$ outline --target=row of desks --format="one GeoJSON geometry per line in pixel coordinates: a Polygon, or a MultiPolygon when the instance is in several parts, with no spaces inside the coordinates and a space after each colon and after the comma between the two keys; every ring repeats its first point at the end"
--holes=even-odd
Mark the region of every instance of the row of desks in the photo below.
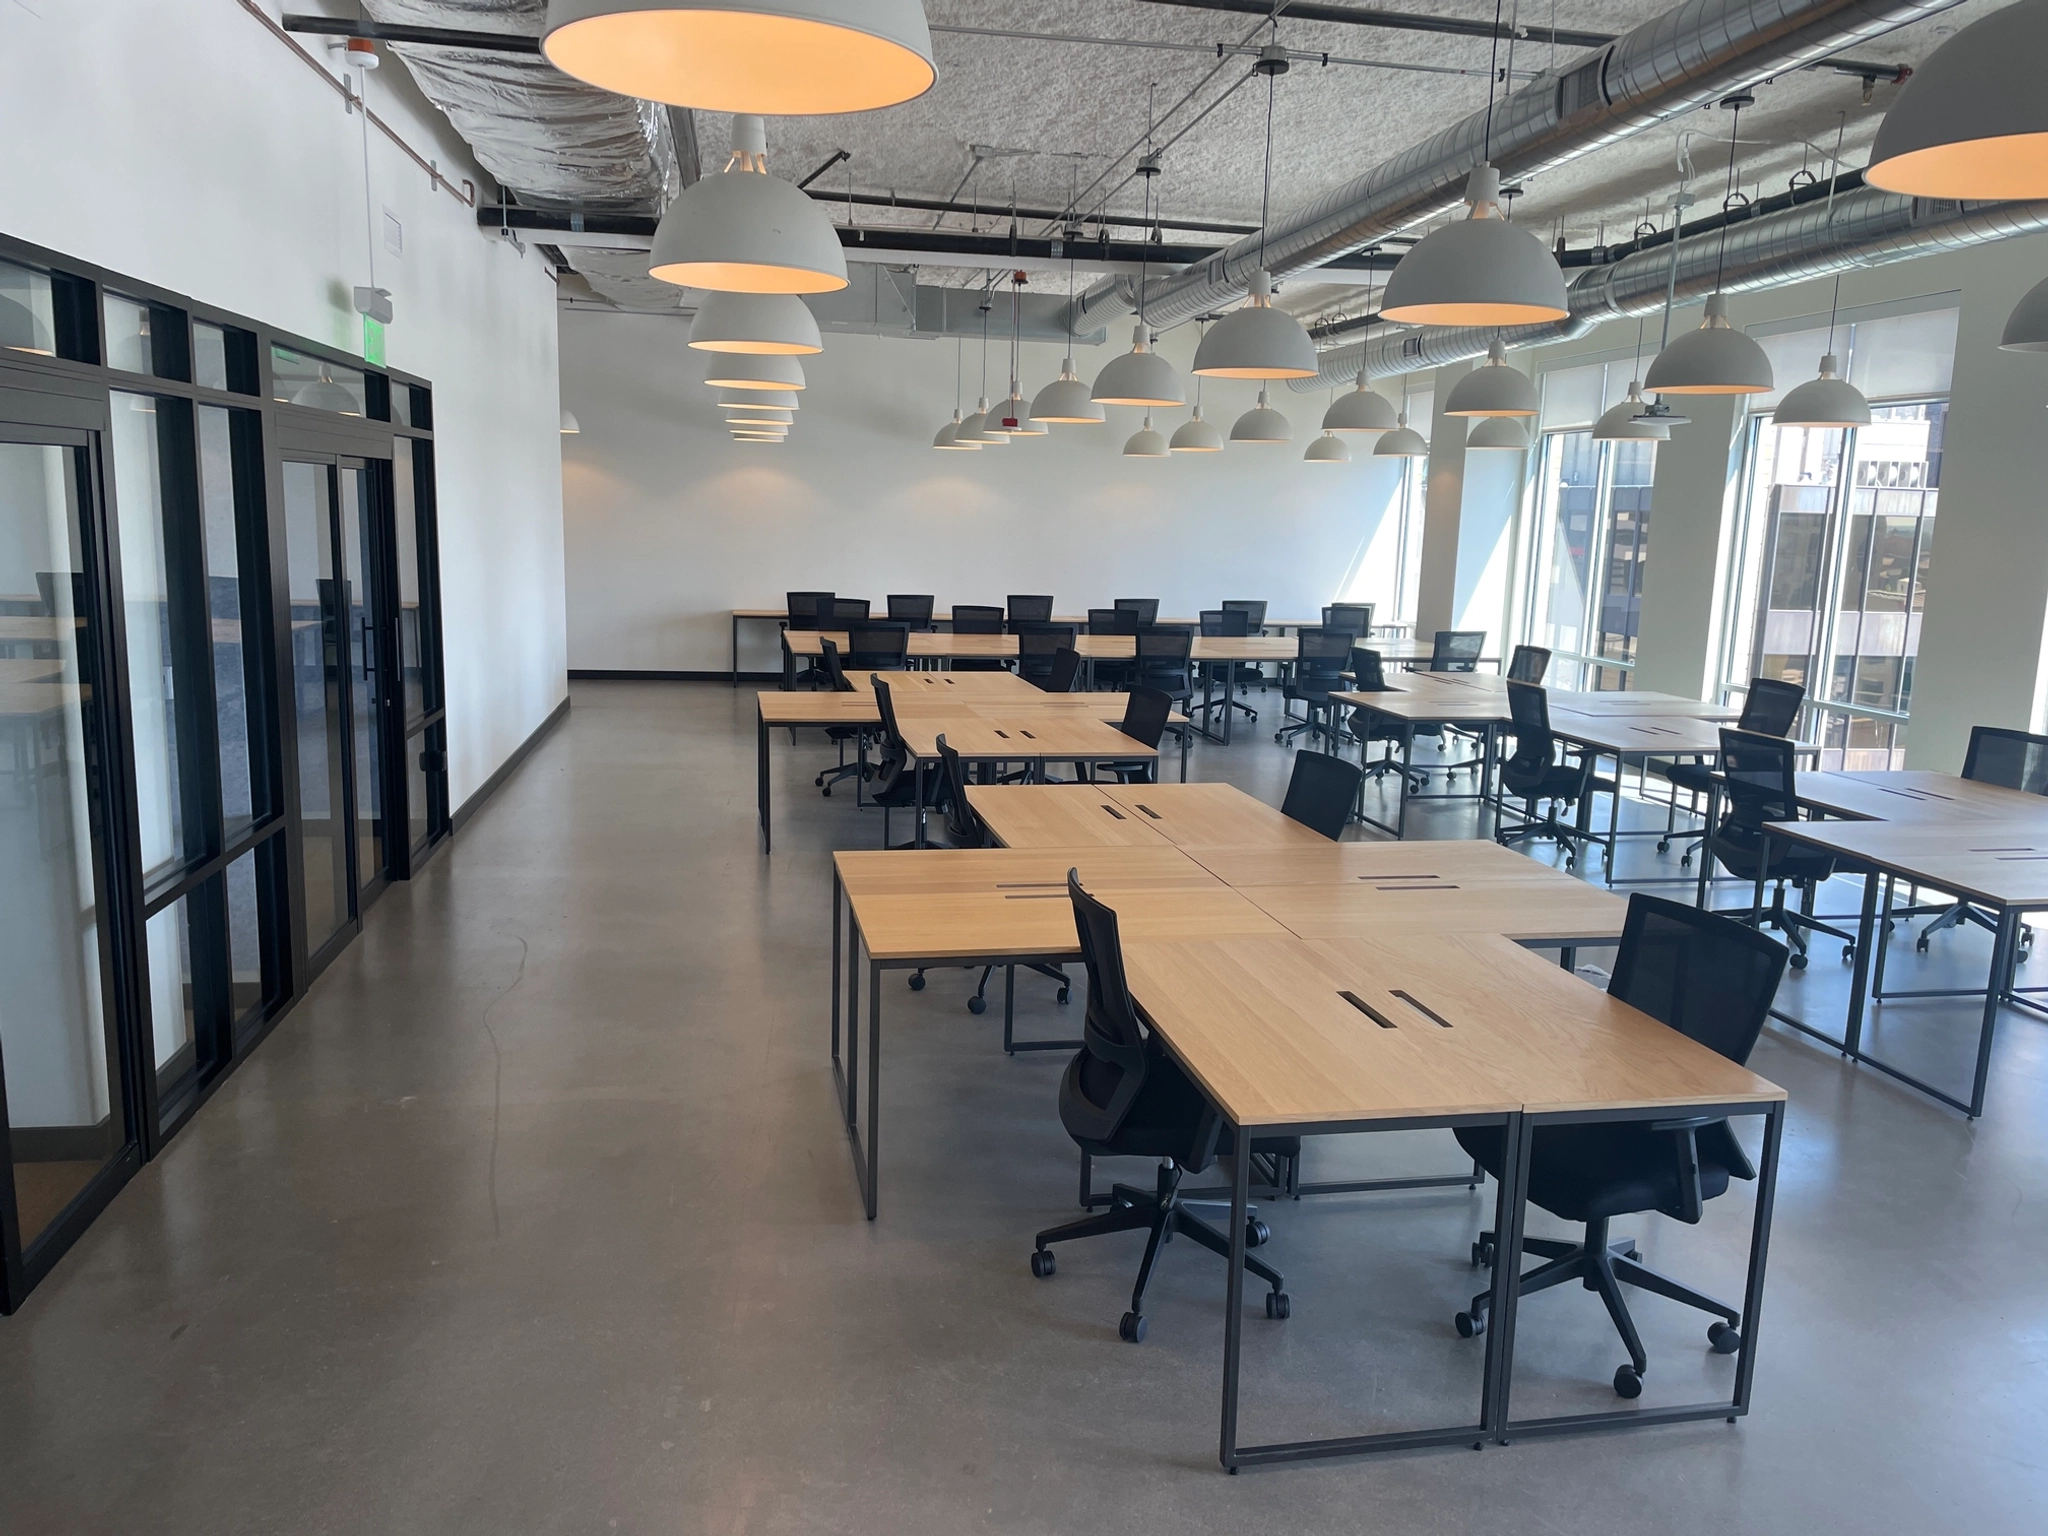
{"type": "Polygon", "coordinates": [[[968,796],[1005,849],[835,854],[830,1052],[859,1184],[871,1219],[878,1210],[882,973],[943,964],[1063,963],[1079,957],[1065,879],[1068,869],[1118,913],[1127,977],[1142,1015],[1239,1133],[1316,1135],[1478,1124],[1502,1125],[1511,1148],[1494,1218],[1502,1254],[1518,1253],[1530,1135],[1538,1124],[1644,1117],[1663,1111],[1766,1117],[1740,1353],[1727,1400],[1527,1422],[1510,1414],[1515,1261],[1497,1264],[1480,1402],[1473,1422],[1434,1429],[1273,1445],[1240,1443],[1238,1389],[1250,1157],[1234,1158],[1220,1458],[1225,1466],[1499,1438],[1554,1429],[1738,1415],[1747,1411],[1783,1111],[1784,1091],[1536,957],[1528,948],[1614,942],[1626,908],[1620,899],[1490,843],[1331,843],[1226,785],[972,786],[968,796]],[[859,1016],[862,977],[868,993],[865,1135],[861,1123],[859,1016]]]}

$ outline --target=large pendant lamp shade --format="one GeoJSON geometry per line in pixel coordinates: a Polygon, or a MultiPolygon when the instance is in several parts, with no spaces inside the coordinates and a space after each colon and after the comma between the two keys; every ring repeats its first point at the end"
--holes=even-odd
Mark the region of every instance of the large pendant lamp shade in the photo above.
{"type": "Polygon", "coordinates": [[[700,304],[691,328],[688,346],[698,350],[739,354],[804,355],[822,352],[822,340],[815,318],[802,300],[791,294],[730,293],[713,292],[700,304]]]}
{"type": "Polygon", "coordinates": [[[1176,429],[1169,443],[1170,451],[1176,453],[1202,453],[1222,451],[1226,445],[1222,432],[1215,424],[1204,419],[1198,404],[1189,420],[1176,429]]]}
{"type": "Polygon", "coordinates": [[[1482,419],[1469,432],[1466,443],[1467,451],[1524,451],[1530,446],[1527,431],[1519,418],[1504,416],[1493,416],[1482,419]]]}
{"type": "Polygon", "coordinates": [[[1699,395],[1767,393],[1775,387],[1770,359],[1758,343],[1728,322],[1726,296],[1717,292],[1708,297],[1701,327],[1672,341],[1654,359],[1644,381],[1649,390],[1658,394],[1699,395]]]}
{"type": "Polygon", "coordinates": [[[1383,396],[1369,387],[1366,373],[1362,368],[1357,375],[1355,389],[1337,397],[1326,411],[1322,424],[1324,431],[1345,434],[1376,434],[1393,430],[1397,424],[1395,406],[1383,396]]]}
{"type": "Polygon", "coordinates": [[[835,291],[848,285],[843,249],[825,210],[792,184],[766,172],[765,127],[759,116],[739,114],[732,119],[732,154],[724,173],[700,178],[672,201],[657,227],[650,255],[650,276],[670,283],[722,292],[757,294],[797,294],[835,291]]]}
{"type": "Polygon", "coordinates": [[[2006,200],[2048,197],[2048,96],[2041,90],[2040,65],[2048,55],[2048,0],[2023,0],[1969,25],[1937,48],[1908,80],[1879,127],[1864,180],[1875,187],[1906,195],[1953,200],[2006,200]]]}
{"type": "Polygon", "coordinates": [[[855,112],[890,106],[923,95],[936,79],[930,35],[920,0],[549,0],[541,51],[559,70],[622,96],[714,111],[790,116],[855,112]]]}
{"type": "Polygon", "coordinates": [[[1293,438],[1291,423],[1285,415],[1269,406],[1267,391],[1263,389],[1259,393],[1257,406],[1238,417],[1231,430],[1230,441],[1240,443],[1289,443],[1293,438]]]}
{"type": "Polygon", "coordinates": [[[1253,272],[1248,300],[1243,307],[1225,316],[1209,329],[1197,349],[1192,372],[1202,376],[1253,379],[1283,379],[1313,377],[1319,370],[1314,346],[1295,318],[1270,306],[1271,278],[1263,268],[1253,272]]]}
{"type": "Polygon", "coordinates": [[[960,441],[958,434],[963,421],[957,407],[951,421],[943,426],[935,436],[932,445],[934,449],[953,451],[978,451],[982,445],[975,441],[960,441]]]}
{"type": "Polygon", "coordinates": [[[1098,404],[1150,406],[1176,406],[1184,403],[1184,390],[1176,370],[1162,357],[1149,350],[1148,328],[1141,322],[1134,327],[1132,350],[1108,363],[1097,377],[1090,397],[1098,404]]]}
{"type": "Polygon", "coordinates": [[[2028,291],[2009,315],[2000,343],[2001,349],[2013,351],[2048,351],[2048,279],[2028,291]]]}
{"type": "Polygon", "coordinates": [[[1070,355],[1064,359],[1059,377],[1041,389],[1031,403],[1030,419],[1037,422],[1076,424],[1102,424],[1107,417],[1103,407],[1092,398],[1088,385],[1075,374],[1070,355]]]}
{"type": "Polygon", "coordinates": [[[1840,428],[1867,426],[1871,421],[1871,409],[1861,390],[1837,376],[1837,357],[1831,353],[1822,358],[1818,376],[1790,390],[1783,398],[1773,413],[1775,425],[1840,428]]]}
{"type": "Polygon", "coordinates": [[[706,383],[719,388],[755,392],[796,392],[806,388],[803,367],[796,357],[785,355],[715,354],[711,354],[706,383]]]}
{"type": "Polygon", "coordinates": [[[1123,449],[1124,456],[1134,457],[1163,458],[1170,452],[1166,438],[1153,428],[1149,411],[1147,412],[1142,429],[1127,439],[1123,449]]]}
{"type": "Polygon", "coordinates": [[[1326,431],[1311,442],[1304,455],[1304,461],[1314,463],[1349,463],[1352,458],[1352,451],[1348,443],[1338,436],[1326,431]]]}
{"type": "Polygon", "coordinates": [[[1039,423],[1031,416],[1027,403],[1022,396],[1018,381],[1012,378],[1010,394],[994,413],[988,428],[1010,438],[1025,438],[1049,435],[1049,428],[1039,423]]]}
{"type": "Polygon", "coordinates": [[[1463,417],[1533,417],[1538,413],[1539,402],[1535,385],[1527,375],[1507,364],[1504,345],[1497,337],[1491,345],[1486,363],[1467,374],[1454,385],[1446,401],[1445,414],[1463,417]]]}
{"type": "Polygon", "coordinates": [[[1389,276],[1380,312],[1385,318],[1406,323],[1463,326],[1519,325],[1564,318],[1569,313],[1563,275],[1553,255],[1536,236],[1507,222],[1500,207],[1498,171],[1484,163],[1472,171],[1466,194],[1471,216],[1437,229],[1409,250],[1389,276]]]}
{"type": "Polygon", "coordinates": [[[1396,428],[1381,435],[1374,447],[1374,455],[1409,458],[1426,456],[1429,450],[1427,443],[1418,432],[1409,427],[1405,411],[1398,414],[1396,428]]]}
{"type": "Polygon", "coordinates": [[[1669,424],[1644,415],[1648,407],[1641,394],[1641,382],[1631,379],[1625,399],[1606,411],[1595,424],[1591,435],[1594,441],[1669,440],[1669,424]]]}

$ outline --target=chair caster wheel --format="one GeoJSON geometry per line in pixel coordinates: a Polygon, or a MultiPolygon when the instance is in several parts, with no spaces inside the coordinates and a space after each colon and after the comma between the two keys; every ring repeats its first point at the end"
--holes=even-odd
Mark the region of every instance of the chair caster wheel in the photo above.
{"type": "Polygon", "coordinates": [[[1041,1249],[1033,1252],[1030,1261],[1031,1272],[1035,1277],[1043,1279],[1052,1277],[1056,1272],[1056,1258],[1050,1250],[1041,1249]]]}
{"type": "Polygon", "coordinates": [[[923,991],[926,985],[926,979],[921,972],[909,976],[907,984],[911,991],[923,991]]]}
{"type": "Polygon", "coordinates": [[[1681,869],[1690,869],[1692,860],[1690,855],[1683,855],[1681,858],[1681,869]]]}
{"type": "Polygon", "coordinates": [[[822,790],[823,796],[826,798],[830,798],[832,793],[831,789],[825,786],[822,790]]]}
{"type": "Polygon", "coordinates": [[[1918,953],[1926,953],[1929,951],[1929,941],[1927,937],[1922,936],[1916,940],[1915,948],[1918,953]]]}
{"type": "Polygon", "coordinates": [[[1247,1248],[1254,1248],[1262,1246],[1269,1242],[1271,1236],[1270,1229],[1266,1223],[1255,1218],[1247,1220],[1245,1230],[1245,1239],[1247,1248]]]}
{"type": "Polygon", "coordinates": [[[1670,843],[1668,839],[1660,840],[1656,847],[1656,851],[1660,854],[1668,852],[1670,847],[1670,843]]]}
{"type": "Polygon", "coordinates": [[[1471,1264],[1473,1268],[1492,1267],[1495,1257],[1495,1243],[1482,1240],[1473,1242],[1471,1250],[1471,1264]]]}
{"type": "Polygon", "coordinates": [[[971,1014],[980,1015],[986,1011],[987,1005],[986,999],[980,996],[970,997],[967,1003],[967,1008],[971,1014]]]}
{"type": "Polygon", "coordinates": [[[1070,999],[1070,987],[1063,986],[1056,992],[1056,1003],[1063,1005],[1068,1003],[1070,999]]]}
{"type": "Polygon", "coordinates": [[[1852,943],[1843,946],[1841,958],[1843,964],[1853,964],[1855,957],[1855,947],[1852,943]]]}
{"type": "Polygon", "coordinates": [[[1468,1339],[1483,1335],[1486,1329],[1486,1318],[1483,1312],[1474,1313],[1461,1311],[1454,1316],[1454,1324],[1460,1337],[1468,1339]]]}
{"type": "Polygon", "coordinates": [[[1133,1311],[1127,1311],[1120,1319],[1118,1327],[1119,1337],[1126,1342],[1135,1344],[1143,1342],[1146,1331],[1146,1321],[1141,1314],[1133,1311]]]}
{"type": "Polygon", "coordinates": [[[1641,1375],[1629,1364],[1617,1368],[1613,1380],[1614,1391],[1621,1397],[1632,1400],[1640,1397],[1643,1385],[1641,1375]]]}
{"type": "Polygon", "coordinates": [[[1716,1354],[1727,1355],[1738,1353],[1742,1346],[1742,1338],[1737,1328],[1724,1321],[1716,1321],[1709,1328],[1707,1337],[1711,1348],[1716,1354]]]}
{"type": "Polygon", "coordinates": [[[1808,956],[1802,953],[1794,952],[1791,956],[1789,962],[1792,969],[1802,971],[1808,967],[1808,956]]]}
{"type": "Polygon", "coordinates": [[[1291,1315],[1291,1298],[1283,1291],[1272,1291],[1265,1298],[1266,1316],[1272,1320],[1287,1320],[1291,1315]]]}

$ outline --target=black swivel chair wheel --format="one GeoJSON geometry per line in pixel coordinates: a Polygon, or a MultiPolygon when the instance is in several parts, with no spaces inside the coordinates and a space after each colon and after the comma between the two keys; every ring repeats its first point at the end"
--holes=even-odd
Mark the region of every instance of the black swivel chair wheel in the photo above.
{"type": "Polygon", "coordinates": [[[1484,1267],[1492,1268],[1495,1258],[1495,1243],[1488,1239],[1482,1239],[1473,1243],[1471,1251],[1471,1266],[1475,1268],[1484,1267]]]}
{"type": "Polygon", "coordinates": [[[912,974],[908,979],[907,984],[911,991],[923,991],[927,982],[924,974],[921,970],[912,974]]]}
{"type": "Polygon", "coordinates": [[[1288,1293],[1281,1291],[1272,1291],[1267,1294],[1265,1301],[1267,1317],[1272,1320],[1287,1320],[1291,1315],[1291,1299],[1288,1293]]]}
{"type": "Polygon", "coordinates": [[[1841,957],[1843,964],[1853,964],[1855,957],[1855,944],[1844,944],[1841,957]]]}
{"type": "Polygon", "coordinates": [[[1134,1311],[1127,1311],[1120,1319],[1118,1327],[1119,1337],[1126,1342],[1137,1344],[1143,1342],[1146,1331],[1146,1321],[1142,1314],[1134,1311]]]}
{"type": "Polygon", "coordinates": [[[976,1015],[980,1015],[986,1011],[987,1003],[984,997],[978,995],[968,998],[967,1006],[969,1012],[976,1015]]]}
{"type": "Polygon", "coordinates": [[[1792,969],[1802,971],[1808,967],[1808,955],[1795,951],[1789,956],[1789,964],[1792,969]]]}
{"type": "Polygon", "coordinates": [[[1052,1277],[1056,1272],[1056,1261],[1054,1253],[1047,1249],[1039,1249],[1032,1254],[1030,1262],[1031,1271],[1034,1276],[1042,1279],[1052,1277]]]}
{"type": "Polygon", "coordinates": [[[1056,993],[1056,1003],[1063,1005],[1069,1003],[1071,994],[1070,986],[1061,986],[1056,993]]]}
{"type": "Polygon", "coordinates": [[[1713,1352],[1722,1355],[1736,1354],[1742,1347],[1742,1338],[1737,1328],[1722,1320],[1718,1320],[1709,1326],[1707,1337],[1713,1352]]]}
{"type": "Polygon", "coordinates": [[[1482,1311],[1459,1311],[1454,1318],[1454,1325],[1460,1337],[1468,1339],[1482,1335],[1486,1329],[1486,1314],[1482,1311]]]}
{"type": "Polygon", "coordinates": [[[1643,1388],[1642,1375],[1631,1365],[1626,1364],[1617,1368],[1613,1380],[1614,1391],[1622,1398],[1632,1400],[1640,1397],[1643,1388]]]}

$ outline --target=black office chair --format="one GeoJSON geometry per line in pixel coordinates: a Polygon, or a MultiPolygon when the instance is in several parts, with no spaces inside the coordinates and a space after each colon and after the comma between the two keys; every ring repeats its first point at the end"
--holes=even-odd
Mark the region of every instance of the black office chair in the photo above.
{"type": "Polygon", "coordinates": [[[1527,644],[1518,644],[1513,650],[1506,676],[1511,680],[1533,684],[1542,684],[1553,654],[1549,648],[1527,644]]]}
{"type": "MultiPolygon", "coordinates": [[[[1702,1220],[1704,1203],[1725,1193],[1731,1179],[1754,1180],[1756,1171],[1725,1119],[1669,1115],[1653,1120],[1536,1127],[1532,1137],[1528,1188],[1533,1202],[1561,1219],[1586,1225],[1581,1243],[1525,1236],[1522,1250],[1549,1261],[1521,1274],[1518,1257],[1497,1254],[1495,1233],[1483,1233],[1471,1252],[1474,1265],[1514,1262],[1520,1299],[1574,1280],[1600,1294],[1631,1359],[1613,1375],[1614,1390],[1625,1399],[1639,1397],[1649,1363],[1620,1287],[1625,1283],[1718,1316],[1706,1335],[1715,1354],[1735,1354],[1741,1347],[1741,1312],[1643,1264],[1633,1238],[1610,1239],[1608,1225],[1614,1217],[1654,1211],[1692,1225],[1702,1220]]],[[[1688,905],[1636,892],[1630,902],[1608,994],[1738,1063],[1746,1063],[1769,1012],[1786,963],[1786,948],[1744,924],[1688,905]]],[[[1503,1169],[1504,1135],[1497,1127],[1463,1127],[1453,1132],[1464,1149],[1497,1178],[1503,1169]]],[[[1468,1339],[1484,1332],[1490,1295],[1482,1292],[1456,1320],[1457,1331],[1468,1339]]],[[[1531,1326],[1525,1310],[1517,1322],[1531,1326]]]]}
{"type": "Polygon", "coordinates": [[[1225,610],[1242,612],[1246,615],[1247,633],[1254,635],[1263,633],[1268,605],[1267,600],[1222,600],[1221,607],[1225,610]]]}
{"type": "Polygon", "coordinates": [[[1819,921],[1812,914],[1817,890],[1836,870],[1835,856],[1781,837],[1770,839],[1767,858],[1763,852],[1764,823],[1800,820],[1796,789],[1795,744],[1785,738],[1721,729],[1720,769],[1725,814],[1705,840],[1709,855],[1738,878],[1754,883],[1759,877],[1774,887],[1770,908],[1751,912],[1749,922],[1760,928],[1768,923],[1784,932],[1792,948],[1791,967],[1804,970],[1808,962],[1806,932],[1817,932],[1843,940],[1843,962],[1854,959],[1855,934],[1819,921]],[[1785,887],[1789,883],[1801,893],[1798,912],[1785,909],[1785,887]]]}
{"type": "MultiPolygon", "coordinates": [[[[1349,722],[1350,735],[1361,744],[1361,777],[1379,780],[1388,774],[1402,772],[1401,756],[1411,749],[1414,727],[1408,722],[1376,714],[1361,708],[1353,710],[1349,722]],[[1378,759],[1370,758],[1370,747],[1377,742],[1386,748],[1378,759]]],[[[1382,655],[1378,651],[1354,644],[1347,667],[1352,674],[1346,692],[1373,693],[1393,691],[1386,682],[1382,655]]],[[[1420,772],[1410,769],[1407,776],[1409,789],[1420,790],[1427,780],[1420,772]]]]}
{"type": "Polygon", "coordinates": [[[1018,674],[1043,689],[1050,683],[1058,654],[1063,651],[1072,652],[1076,626],[1028,621],[1011,625],[1019,644],[1018,674]]]}
{"type": "Polygon", "coordinates": [[[864,671],[898,671],[907,669],[909,629],[906,624],[863,620],[849,623],[847,652],[842,665],[858,673],[864,671]]]}
{"type": "Polygon", "coordinates": [[[1044,624],[1052,621],[1055,598],[1049,595],[1010,595],[1007,599],[1007,617],[1013,633],[1021,633],[1017,626],[1024,624],[1044,624]]]}
{"type": "Polygon", "coordinates": [[[886,599],[889,620],[907,624],[914,632],[930,632],[934,626],[935,599],[933,595],[890,594],[886,599]]]}
{"type": "Polygon", "coordinates": [[[1350,631],[1358,641],[1370,639],[1375,605],[1368,603],[1336,603],[1323,606],[1323,627],[1350,631]]]}
{"type": "MultiPolygon", "coordinates": [[[[1750,682],[1736,728],[1750,733],[1789,737],[1798,719],[1806,692],[1802,685],[1764,677],[1753,677],[1750,682]]],[[[1673,792],[1667,811],[1667,829],[1657,845],[1659,854],[1668,851],[1674,832],[1678,790],[1687,791],[1693,813],[1698,815],[1714,787],[1713,766],[1696,759],[1692,761],[1651,761],[1650,771],[1672,782],[1673,792]]],[[[1703,840],[1695,840],[1683,853],[1680,867],[1689,867],[1703,840]]]]}
{"type": "Polygon", "coordinates": [[[1049,675],[1039,686],[1045,691],[1053,693],[1073,692],[1081,671],[1082,659],[1070,645],[1055,651],[1049,675]]]}
{"type": "Polygon", "coordinates": [[[831,607],[831,617],[829,623],[821,623],[821,627],[841,629],[869,622],[870,601],[866,599],[839,598],[834,597],[831,607]]]}
{"type": "Polygon", "coordinates": [[[1113,608],[1134,613],[1137,617],[1137,622],[1140,627],[1156,624],[1159,605],[1159,600],[1155,598],[1119,598],[1113,600],[1113,608]]]}
{"type": "Polygon", "coordinates": [[[1135,671],[1132,686],[1157,690],[1170,696],[1179,707],[1187,708],[1193,692],[1191,654],[1194,636],[1182,629],[1154,626],[1142,629],[1136,637],[1135,671]]]}
{"type": "MultiPolygon", "coordinates": [[[[1136,636],[1140,627],[1139,616],[1135,610],[1118,608],[1090,608],[1088,612],[1087,632],[1092,635],[1136,636]]],[[[1094,661],[1092,671],[1096,688],[1115,691],[1128,686],[1135,670],[1135,660],[1116,658],[1099,658],[1094,661]]]]}
{"type": "MultiPolygon", "coordinates": [[[[907,809],[916,812],[919,805],[916,764],[900,732],[894,711],[890,685],[879,677],[870,677],[880,715],[879,742],[880,757],[871,778],[873,786],[868,801],[883,810],[883,848],[915,848],[915,841],[902,845],[889,844],[890,817],[894,811],[907,809]]],[[[944,791],[941,775],[929,772],[923,775],[924,787],[923,808],[937,807],[944,791]]]]}
{"type": "MultiPolygon", "coordinates": [[[[820,773],[813,782],[828,798],[833,785],[848,777],[867,778],[869,771],[864,751],[857,751],[855,762],[848,763],[845,754],[847,742],[860,744],[869,733],[865,726],[833,726],[826,729],[827,738],[837,744],[839,758],[835,767],[820,773]]],[[[853,693],[856,687],[843,671],[836,642],[828,638],[821,641],[821,663],[831,691],[839,693],[853,693]]]]}
{"type": "MultiPolygon", "coordinates": [[[[1207,701],[1202,707],[1206,710],[1234,708],[1244,713],[1252,724],[1257,720],[1257,711],[1235,698],[1234,693],[1248,692],[1251,681],[1264,682],[1264,677],[1255,664],[1239,661],[1221,661],[1204,663],[1221,683],[1221,697],[1207,701]]],[[[1199,617],[1200,635],[1206,638],[1243,638],[1253,633],[1250,613],[1242,606],[1200,611],[1199,617]]]]}
{"type": "Polygon", "coordinates": [[[1514,749],[1500,765],[1502,797],[1514,796],[1523,802],[1522,824],[1511,828],[1503,822],[1496,830],[1496,840],[1505,847],[1529,838],[1551,838],[1565,848],[1568,866],[1577,863],[1579,831],[1558,821],[1559,810],[1581,804],[1598,792],[1617,793],[1615,781],[1594,778],[1595,754],[1564,744],[1553,734],[1548,714],[1547,691],[1539,685],[1510,679],[1507,684],[1510,717],[1515,739],[1514,749]],[[1540,802],[1546,807],[1540,820],[1536,811],[1540,802]]]}
{"type": "MultiPolygon", "coordinates": [[[[1224,1128],[1222,1117],[1156,1038],[1144,1030],[1127,989],[1115,911],[1088,895],[1071,869],[1067,884],[1075,912],[1077,935],[1089,982],[1083,1048],[1071,1059],[1058,1092],[1062,1124],[1088,1157],[1155,1157],[1159,1160],[1155,1191],[1114,1184],[1109,1209],[1037,1233],[1031,1273],[1045,1279],[1057,1273],[1051,1243],[1144,1229],[1150,1236],[1119,1336],[1135,1344],[1145,1339],[1144,1297],[1159,1251],[1178,1234],[1229,1260],[1231,1240],[1196,1214],[1177,1192],[1184,1175],[1206,1171],[1217,1155],[1224,1128]]],[[[1267,1315],[1278,1320],[1290,1316],[1291,1304],[1279,1272],[1247,1252],[1245,1270],[1268,1284],[1267,1315]]],[[[1264,1223],[1247,1216],[1246,1248],[1262,1245],[1271,1236],[1264,1223]]]]}
{"type": "Polygon", "coordinates": [[[1300,702],[1305,705],[1305,716],[1284,726],[1274,734],[1276,743],[1289,744],[1303,732],[1312,732],[1330,746],[1335,744],[1333,692],[1346,691],[1350,685],[1343,675],[1356,637],[1351,632],[1306,625],[1297,632],[1297,653],[1290,676],[1282,690],[1287,703],[1300,702]]]}
{"type": "Polygon", "coordinates": [[[1484,650],[1487,632],[1441,630],[1435,632],[1428,670],[1435,672],[1474,673],[1484,650]]]}
{"type": "MultiPolygon", "coordinates": [[[[1160,690],[1138,687],[1130,691],[1119,729],[1123,734],[1145,746],[1157,748],[1164,734],[1175,703],[1172,696],[1160,690]]],[[[1106,775],[1120,784],[1157,782],[1158,758],[1076,764],[1084,780],[1106,775]]]]}
{"type": "Polygon", "coordinates": [[[1316,751],[1301,751],[1296,756],[1288,788],[1281,807],[1282,814],[1332,840],[1338,840],[1350,820],[1364,776],[1361,768],[1345,759],[1316,751]]]}
{"type": "MultiPolygon", "coordinates": [[[[789,631],[812,632],[833,627],[830,623],[835,594],[831,592],[811,591],[792,591],[786,593],[786,618],[784,628],[789,631]]],[[[816,661],[807,661],[803,671],[795,676],[794,681],[798,686],[823,681],[824,673],[816,661]]]]}
{"type": "MultiPolygon", "coordinates": [[[[982,634],[999,635],[1005,632],[1004,609],[988,605],[955,605],[952,611],[951,627],[954,634],[982,634]]],[[[1003,660],[984,658],[955,658],[949,663],[953,671],[1005,671],[1009,668],[1003,660]]]]}
{"type": "MultiPolygon", "coordinates": [[[[1961,777],[2035,795],[2048,795],[2048,737],[2011,729],[1978,725],[1972,728],[1961,777]]],[[[1959,901],[1941,911],[1916,937],[1915,949],[1925,953],[1935,932],[1969,923],[1996,933],[1997,921],[1993,916],[1970,903],[1959,901]]],[[[2023,962],[2031,956],[2032,928],[2023,924],[2015,960],[2023,962]]]]}

